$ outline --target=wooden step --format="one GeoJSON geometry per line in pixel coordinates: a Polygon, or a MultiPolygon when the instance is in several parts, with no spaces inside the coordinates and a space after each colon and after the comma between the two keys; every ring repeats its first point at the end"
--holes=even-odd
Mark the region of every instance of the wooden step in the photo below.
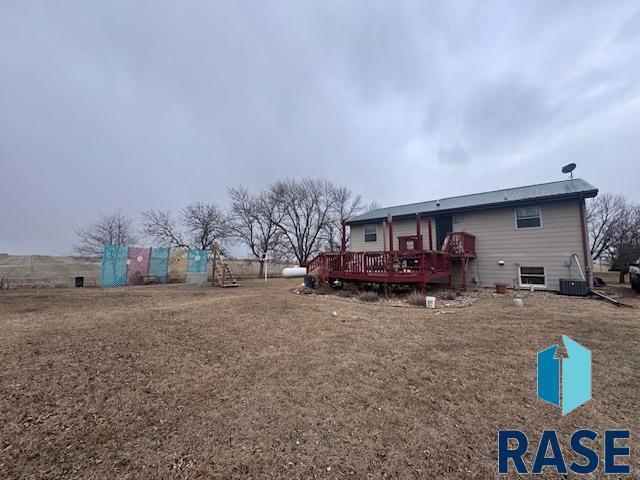
{"type": "Polygon", "coordinates": [[[240,286],[235,277],[228,264],[225,260],[223,256],[216,252],[214,255],[213,273],[215,278],[214,284],[220,287],[225,288],[236,287],[240,286]]]}

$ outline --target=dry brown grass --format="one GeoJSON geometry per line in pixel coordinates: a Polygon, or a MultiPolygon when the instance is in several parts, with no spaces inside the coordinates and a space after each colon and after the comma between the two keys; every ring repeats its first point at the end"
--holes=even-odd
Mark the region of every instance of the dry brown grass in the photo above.
{"type": "MultiPolygon", "coordinates": [[[[471,306],[440,316],[437,310],[382,307],[323,297],[290,294],[299,279],[264,282],[254,281],[232,290],[172,285],[105,290],[45,290],[0,292],[0,478],[136,478],[496,478],[496,439],[499,428],[519,428],[534,442],[544,428],[557,429],[562,439],[578,428],[632,428],[632,467],[640,470],[636,427],[640,422],[640,317],[637,309],[620,309],[598,300],[528,296],[524,308],[513,308],[511,298],[483,298],[471,306]],[[560,333],[569,335],[593,351],[593,400],[563,418],[557,409],[535,398],[536,352],[559,340],[560,333]]],[[[625,300],[640,307],[636,295],[625,300]]]]}
{"type": "Polygon", "coordinates": [[[364,291],[357,296],[360,301],[369,303],[376,302],[380,299],[379,298],[378,294],[372,291],[364,291]]]}
{"type": "Polygon", "coordinates": [[[415,292],[413,292],[406,297],[406,301],[411,305],[424,307],[426,304],[426,296],[422,294],[415,292]]]}

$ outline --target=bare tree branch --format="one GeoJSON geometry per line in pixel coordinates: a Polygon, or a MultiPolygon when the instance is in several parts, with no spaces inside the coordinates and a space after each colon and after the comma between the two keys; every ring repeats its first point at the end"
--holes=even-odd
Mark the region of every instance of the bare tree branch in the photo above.
{"type": "Polygon", "coordinates": [[[161,246],[185,247],[206,250],[210,250],[216,247],[223,248],[231,236],[231,229],[229,220],[224,212],[215,205],[197,202],[189,205],[182,209],[180,213],[179,222],[174,219],[169,211],[153,210],[143,212],[143,234],[161,246]]]}
{"type": "Polygon", "coordinates": [[[74,251],[82,255],[101,255],[103,250],[104,245],[126,245],[135,244],[139,238],[133,226],[133,221],[120,211],[110,215],[103,215],[94,223],[81,227],[75,227],[74,230],[78,238],[76,243],[73,246],[74,251]]]}
{"type": "MultiPolygon", "coordinates": [[[[323,240],[330,251],[339,251],[342,243],[342,221],[360,213],[364,210],[364,205],[360,195],[354,195],[347,187],[333,187],[331,192],[332,200],[328,220],[323,230],[323,240]]],[[[348,231],[344,242],[348,243],[350,239],[350,235],[348,231]]]]}
{"type": "Polygon", "coordinates": [[[232,233],[229,220],[225,213],[215,205],[206,203],[197,202],[189,205],[181,210],[181,222],[184,228],[191,247],[206,250],[211,250],[215,247],[222,248],[230,239],[232,233]]]}
{"type": "Polygon", "coordinates": [[[150,210],[142,213],[143,222],[142,227],[143,234],[155,242],[160,246],[165,247],[186,247],[190,246],[185,241],[182,234],[177,227],[175,221],[173,220],[169,211],[154,210],[150,210]]]}
{"type": "Polygon", "coordinates": [[[607,255],[616,239],[622,235],[630,209],[625,198],[621,195],[607,194],[603,194],[590,201],[587,206],[587,217],[589,237],[591,246],[591,254],[594,261],[602,256],[607,255]]]}
{"type": "Polygon", "coordinates": [[[588,230],[591,247],[591,254],[593,259],[605,258],[611,262],[612,269],[620,270],[620,282],[624,284],[624,278],[628,270],[628,264],[640,256],[640,207],[629,203],[622,195],[604,194],[588,202],[587,209],[588,230]]]}
{"type": "Polygon", "coordinates": [[[257,195],[251,195],[247,189],[243,187],[231,188],[228,191],[231,201],[230,223],[233,236],[247,246],[252,254],[260,263],[258,277],[262,277],[264,270],[264,262],[268,253],[281,255],[283,235],[273,219],[279,218],[276,211],[277,207],[271,196],[263,192],[257,195]]]}
{"type": "Polygon", "coordinates": [[[268,191],[269,199],[275,206],[270,218],[284,236],[290,247],[291,251],[300,265],[304,265],[310,259],[311,255],[319,251],[321,243],[320,233],[326,227],[334,200],[333,193],[334,188],[328,181],[307,179],[298,180],[290,179],[276,182],[270,186],[268,191]]]}
{"type": "Polygon", "coordinates": [[[381,207],[379,203],[377,201],[373,200],[368,204],[366,206],[364,210],[366,211],[364,212],[370,212],[374,210],[380,209],[381,207]]]}

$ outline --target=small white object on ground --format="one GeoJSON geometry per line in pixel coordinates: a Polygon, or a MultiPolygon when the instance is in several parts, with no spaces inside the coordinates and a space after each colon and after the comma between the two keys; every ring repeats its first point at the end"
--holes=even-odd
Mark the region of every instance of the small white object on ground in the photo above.
{"type": "Polygon", "coordinates": [[[436,297],[428,296],[426,297],[425,298],[425,304],[426,308],[435,309],[436,297]]]}
{"type": "Polygon", "coordinates": [[[523,307],[524,305],[523,299],[519,298],[515,298],[514,297],[513,302],[516,307],[523,307]]]}

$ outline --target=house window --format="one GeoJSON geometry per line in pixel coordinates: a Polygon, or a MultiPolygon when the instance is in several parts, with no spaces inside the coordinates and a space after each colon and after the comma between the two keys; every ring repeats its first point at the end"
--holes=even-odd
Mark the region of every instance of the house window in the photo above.
{"type": "Polygon", "coordinates": [[[516,225],[516,229],[541,228],[542,224],[541,215],[541,211],[540,207],[526,207],[515,209],[516,225]]]}
{"type": "Polygon", "coordinates": [[[377,242],[377,225],[373,224],[371,225],[365,225],[364,228],[364,242],[368,243],[369,242],[377,242]]]}
{"type": "Polygon", "coordinates": [[[524,287],[528,287],[532,286],[536,287],[546,287],[546,275],[544,267],[519,267],[520,286],[524,287]]]}

